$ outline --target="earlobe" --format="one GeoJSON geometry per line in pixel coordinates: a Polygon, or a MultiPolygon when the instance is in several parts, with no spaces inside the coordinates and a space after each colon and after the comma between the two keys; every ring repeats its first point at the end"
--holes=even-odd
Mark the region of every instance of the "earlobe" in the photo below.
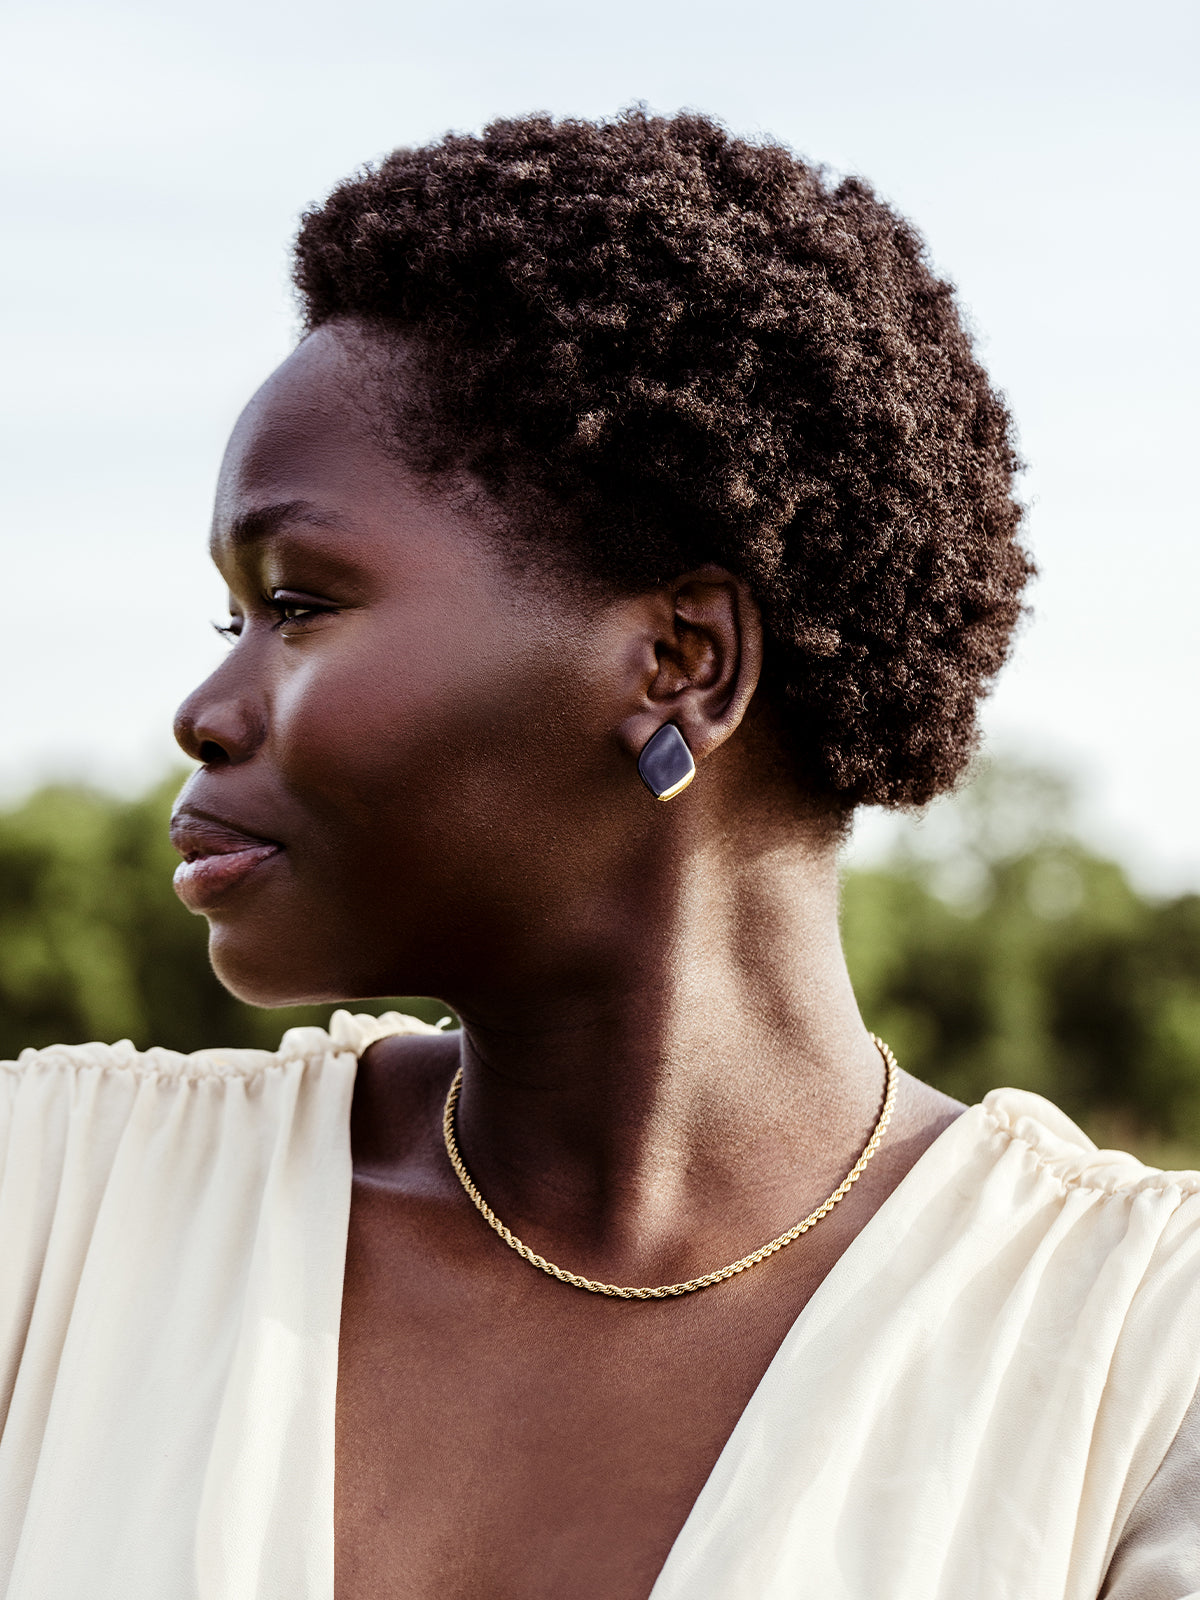
{"type": "Polygon", "coordinates": [[[638,773],[652,794],[660,801],[669,801],[684,790],[695,776],[696,768],[691,752],[683,735],[675,724],[670,722],[663,725],[644,746],[638,761],[638,773]]]}

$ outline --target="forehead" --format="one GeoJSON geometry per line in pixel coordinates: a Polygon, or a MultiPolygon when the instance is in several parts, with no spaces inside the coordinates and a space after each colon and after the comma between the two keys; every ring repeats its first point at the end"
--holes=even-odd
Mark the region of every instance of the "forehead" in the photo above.
{"type": "Polygon", "coordinates": [[[258,390],[239,417],[226,450],[219,479],[214,532],[218,532],[223,521],[257,503],[357,495],[395,487],[401,471],[376,438],[368,411],[368,376],[365,366],[332,330],[322,329],[307,337],[258,390]]]}
{"type": "Polygon", "coordinates": [[[323,328],[306,338],[253,396],[233,430],[220,472],[210,543],[217,566],[231,578],[239,568],[251,573],[270,552],[285,547],[314,559],[346,563],[394,578],[434,570],[444,584],[469,571],[494,589],[511,586],[517,574],[508,574],[502,545],[479,505],[415,477],[395,450],[386,446],[379,425],[377,376],[355,340],[323,328]]]}

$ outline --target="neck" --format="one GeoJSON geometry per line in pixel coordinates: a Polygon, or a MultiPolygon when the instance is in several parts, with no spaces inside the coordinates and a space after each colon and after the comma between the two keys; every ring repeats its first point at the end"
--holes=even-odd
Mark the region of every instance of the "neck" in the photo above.
{"type": "Polygon", "coordinates": [[[464,1159],[495,1211],[546,1254],[560,1249],[573,1269],[643,1281],[698,1269],[697,1248],[739,1256],[819,1204],[853,1165],[878,1115],[885,1071],[857,1010],[839,940],[836,842],[828,828],[797,834],[793,816],[781,830],[732,862],[720,838],[654,864],[638,861],[627,885],[612,892],[605,916],[588,918],[588,951],[570,966],[589,975],[587,984],[556,980],[462,1006],[464,1080],[457,1121],[464,1159]]]}

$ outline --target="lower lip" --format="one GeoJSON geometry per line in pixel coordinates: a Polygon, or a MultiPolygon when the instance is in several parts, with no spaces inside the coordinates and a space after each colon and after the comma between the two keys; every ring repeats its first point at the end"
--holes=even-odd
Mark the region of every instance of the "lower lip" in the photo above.
{"type": "Polygon", "coordinates": [[[231,852],[206,856],[181,863],[176,869],[173,881],[176,893],[187,908],[194,912],[204,912],[232,890],[244,883],[267,862],[279,854],[279,847],[271,843],[231,852]]]}

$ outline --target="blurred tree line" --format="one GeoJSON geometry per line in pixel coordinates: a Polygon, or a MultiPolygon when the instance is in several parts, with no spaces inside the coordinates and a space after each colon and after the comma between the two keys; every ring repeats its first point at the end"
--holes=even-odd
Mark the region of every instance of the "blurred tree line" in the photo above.
{"type": "MultiPolygon", "coordinates": [[[[1120,866],[1085,849],[1072,828],[1069,787],[1051,775],[1016,765],[992,765],[954,799],[936,805],[926,823],[902,833],[881,864],[845,874],[842,928],[863,1014],[910,1070],[968,1103],[1000,1084],[1034,1089],[1057,1102],[1101,1143],[1121,1145],[1162,1166],[1200,1165],[1200,895],[1157,900],[1137,892],[1120,866]]],[[[166,821],[177,778],[130,802],[79,787],[48,787],[0,816],[0,1059],[15,1056],[23,1046],[125,1037],[187,1051],[211,1044],[275,1046],[284,1027],[327,1021],[329,1006],[261,1012],[235,1001],[214,979],[207,963],[205,923],[185,912],[170,889],[176,857],[166,838],[166,821]]],[[[392,997],[371,1007],[404,1009],[433,1020],[446,1013],[441,1001],[392,997]]]]}

